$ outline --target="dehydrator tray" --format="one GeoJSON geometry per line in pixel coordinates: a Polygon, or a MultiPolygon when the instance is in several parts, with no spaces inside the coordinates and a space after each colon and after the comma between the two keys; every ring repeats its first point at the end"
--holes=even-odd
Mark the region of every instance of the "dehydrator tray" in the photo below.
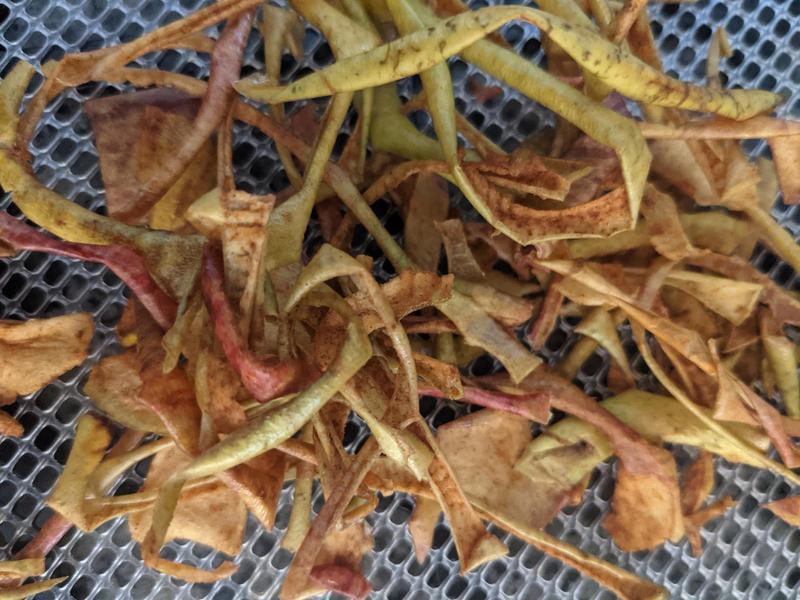
{"type": "MultiPolygon", "coordinates": [[[[19,400],[11,409],[26,430],[23,438],[0,440],[0,550],[4,559],[25,543],[51,512],[44,503],[68,457],[77,417],[90,407],[80,388],[95,361],[114,350],[113,328],[127,299],[120,279],[103,267],[27,251],[15,258],[0,260],[0,318],[17,320],[86,310],[95,316],[96,332],[90,359],[41,391],[19,400]]],[[[800,597],[800,533],[758,505],[789,494],[789,486],[768,472],[718,461],[714,498],[732,494],[737,506],[702,529],[705,551],[695,558],[687,542],[667,543],[653,552],[620,553],[600,525],[613,489],[612,466],[604,463],[596,472],[581,505],[561,512],[546,531],[576,546],[666,587],[674,598],[788,599],[800,597]]],[[[410,498],[397,494],[382,499],[371,519],[376,544],[366,572],[377,597],[391,600],[515,598],[614,598],[613,594],[578,572],[505,533],[509,555],[460,576],[452,539],[445,523],[437,526],[432,553],[423,566],[416,562],[406,525],[413,505],[410,498]]],[[[38,597],[88,599],[192,599],[275,598],[291,557],[278,543],[288,518],[291,492],[284,490],[275,530],[267,533],[250,517],[236,575],[213,585],[189,585],[146,568],[123,520],[111,521],[90,534],[71,531],[48,557],[48,576],[71,576],[67,584],[38,597]]],[[[725,27],[736,53],[721,65],[726,84],[769,89],[786,95],[780,116],[800,117],[800,0],[703,1],[683,4],[650,4],[655,38],[669,74],[693,82],[703,78],[708,44],[716,27],[725,27]]],[[[208,4],[197,0],[0,0],[0,75],[4,76],[19,58],[38,64],[75,52],[126,41],[208,4]]],[[[41,182],[88,208],[102,210],[104,199],[96,152],[82,102],[123,88],[94,82],[68,91],[47,110],[32,144],[33,166],[41,182]]],[[[479,106],[463,89],[474,68],[456,59],[451,64],[459,111],[506,150],[552,120],[537,104],[508,89],[488,104],[479,106]]],[[[234,158],[240,187],[261,194],[279,190],[286,184],[271,141],[242,127],[235,137],[234,158]]],[[[149,55],[138,63],[202,77],[208,64],[174,50],[149,55]]],[[[304,60],[284,63],[284,74],[330,64],[332,54],[318,32],[306,31],[304,60]]],[[[543,57],[537,29],[514,22],[501,31],[518,53],[537,63],[543,57]]],[[[771,253],[759,248],[752,261],[781,285],[798,290],[800,278],[771,253]]],[[[173,558],[207,568],[219,564],[221,557],[203,547],[172,541],[173,558]]],[[[606,362],[598,357],[585,363],[578,379],[588,393],[603,397],[606,362]]],[[[423,399],[423,412],[434,425],[450,420],[464,409],[448,401],[423,399]]],[[[564,353],[571,343],[571,324],[562,321],[542,352],[550,361],[564,353]]],[[[800,235],[800,207],[778,204],[773,213],[796,238],[800,235]]],[[[261,70],[260,48],[251,43],[247,53],[247,69],[261,70]]],[[[144,473],[135,472],[119,486],[125,492],[138,488],[144,473]]],[[[392,210],[387,204],[377,210],[392,231],[392,210]]],[[[745,144],[751,156],[765,152],[763,142],[745,144]]],[[[354,442],[364,433],[354,424],[349,432],[354,442]]],[[[3,195],[0,210],[7,210],[11,201],[3,195]]],[[[492,367],[483,361],[474,367],[482,372],[492,367]]],[[[316,245],[320,238],[311,234],[307,243],[316,245]]],[[[643,372],[640,359],[632,367],[643,372]]],[[[361,246],[369,253],[369,238],[361,246]]]]}

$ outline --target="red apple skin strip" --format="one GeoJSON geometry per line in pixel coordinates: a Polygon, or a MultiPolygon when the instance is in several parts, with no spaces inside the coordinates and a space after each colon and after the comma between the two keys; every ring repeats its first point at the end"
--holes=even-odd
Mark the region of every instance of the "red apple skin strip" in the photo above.
{"type": "Polygon", "coordinates": [[[47,520],[40,530],[22,549],[16,558],[22,559],[42,557],[46,556],[73,526],[73,523],[57,513],[53,513],[47,520]]]}
{"type": "Polygon", "coordinates": [[[219,249],[207,244],[204,248],[201,267],[201,285],[204,300],[212,321],[215,333],[232,367],[240,377],[242,382],[255,399],[261,402],[266,402],[286,391],[297,382],[302,370],[299,362],[295,360],[278,361],[276,357],[259,357],[249,350],[238,328],[236,316],[224,292],[224,279],[222,258],[219,249]]]}
{"type": "Polygon", "coordinates": [[[6,213],[0,213],[0,239],[6,242],[16,249],[46,252],[52,254],[104,264],[122,279],[145,307],[162,329],[167,330],[175,320],[177,303],[158,286],[150,275],[142,258],[134,251],[126,246],[116,245],[98,245],[67,242],[49,237],[6,213]]]}
{"type": "Polygon", "coordinates": [[[326,564],[324,565],[318,565],[313,567],[310,574],[310,581],[330,591],[338,593],[357,600],[361,600],[367,597],[372,588],[368,581],[359,573],[348,567],[334,564],[326,564]]]}
{"type": "MultiPolygon", "coordinates": [[[[470,386],[463,386],[463,398],[454,398],[454,400],[502,411],[521,416],[540,423],[547,423],[550,417],[549,402],[545,397],[539,394],[523,394],[517,395],[470,386]]],[[[444,399],[451,399],[450,396],[431,386],[420,385],[418,389],[419,394],[444,399]]]]}
{"type": "Polygon", "coordinates": [[[539,313],[531,328],[527,334],[527,338],[533,349],[537,350],[542,348],[547,339],[554,329],[559,315],[559,311],[564,299],[563,295],[558,288],[557,284],[562,278],[560,274],[555,274],[549,286],[539,313]]]}

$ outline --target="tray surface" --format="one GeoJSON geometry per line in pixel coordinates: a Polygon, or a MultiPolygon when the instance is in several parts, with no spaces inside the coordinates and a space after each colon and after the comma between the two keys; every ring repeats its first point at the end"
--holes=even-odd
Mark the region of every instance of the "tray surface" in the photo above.
{"type": "MultiPolygon", "coordinates": [[[[0,318],[21,319],[87,310],[95,315],[96,331],[92,354],[86,363],[35,394],[21,399],[10,409],[25,427],[24,438],[0,440],[0,557],[5,558],[21,546],[51,513],[44,503],[68,457],[77,417],[90,406],[79,390],[94,362],[115,350],[113,328],[125,303],[124,285],[105,268],[28,251],[12,259],[0,260],[0,318]]],[[[700,557],[692,556],[686,541],[631,555],[619,552],[600,525],[613,489],[612,465],[600,466],[580,506],[563,511],[546,530],[573,545],[665,586],[675,598],[789,599],[800,596],[800,533],[758,505],[788,495],[790,487],[768,472],[718,461],[714,498],[732,494],[738,506],[701,530],[706,549],[700,557]]],[[[401,494],[383,498],[371,518],[376,543],[366,571],[378,597],[393,600],[515,598],[615,598],[613,594],[571,568],[504,533],[510,554],[462,577],[447,525],[439,523],[430,557],[422,566],[416,562],[406,526],[414,501],[401,494]]],[[[771,89],[788,97],[778,114],[800,118],[800,0],[738,0],[730,2],[703,0],[695,4],[650,4],[655,37],[670,74],[692,82],[703,80],[708,42],[717,26],[726,28],[735,53],[721,65],[727,85],[771,89]]],[[[123,520],[111,521],[90,534],[70,532],[48,557],[48,576],[71,576],[64,586],[37,598],[215,599],[274,598],[292,556],[278,545],[288,517],[292,490],[285,488],[275,530],[267,533],[250,517],[236,575],[213,585],[189,585],[145,568],[123,520]]],[[[38,64],[80,50],[90,50],[130,39],[209,3],[201,0],[0,0],[0,77],[20,58],[38,64]]],[[[43,183],[90,209],[101,210],[105,199],[91,131],[80,106],[88,99],[124,89],[99,82],[67,91],[49,107],[32,144],[35,171],[43,183]]],[[[540,106],[508,89],[486,106],[477,106],[463,88],[474,68],[457,59],[451,63],[459,110],[504,148],[510,149],[552,119],[540,106]]],[[[234,154],[239,187],[260,193],[280,190],[286,183],[270,141],[244,127],[236,132],[234,154]]],[[[170,51],[147,55],[139,64],[199,76],[207,75],[207,61],[193,54],[170,51]]],[[[504,37],[525,57],[537,63],[543,58],[537,29],[516,22],[502,29],[504,37]]],[[[318,33],[308,29],[305,40],[306,57],[300,65],[284,59],[284,74],[290,76],[303,67],[317,68],[332,61],[331,52],[318,33]]],[[[759,248],[753,262],[781,284],[798,290],[800,278],[772,254],[759,248]]],[[[222,557],[199,545],[171,542],[171,557],[207,568],[220,564],[222,557]]],[[[599,355],[585,364],[578,378],[588,393],[603,397],[606,362],[599,355]]],[[[435,426],[464,412],[452,402],[422,399],[423,412],[435,426]]],[[[552,361],[570,347],[572,325],[562,321],[543,352],[552,361]]],[[[773,212],[796,238],[800,235],[800,206],[787,207],[778,202],[773,212]]],[[[247,52],[246,68],[260,71],[262,47],[254,35],[247,52]]],[[[135,491],[146,471],[138,469],[119,485],[122,491],[135,491]]],[[[376,208],[389,229],[397,231],[390,206],[376,208]]],[[[752,156],[766,151],[764,143],[745,144],[752,156]]],[[[365,238],[358,249],[372,254],[377,249],[365,238]]],[[[483,373],[493,366],[479,359],[473,370],[483,373]]],[[[354,443],[364,433],[355,423],[350,434],[354,443]]],[[[311,231],[307,247],[315,247],[322,239],[311,231]]],[[[7,210],[11,201],[2,195],[0,210],[7,210]]],[[[689,459],[685,450],[676,449],[679,461],[689,459]]],[[[632,366],[643,372],[640,358],[632,366]]],[[[379,260],[377,270],[388,277],[379,260]]]]}

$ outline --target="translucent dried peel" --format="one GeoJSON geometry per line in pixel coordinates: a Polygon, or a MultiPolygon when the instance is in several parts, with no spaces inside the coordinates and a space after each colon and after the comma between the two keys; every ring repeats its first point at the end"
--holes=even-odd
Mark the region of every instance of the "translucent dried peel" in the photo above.
{"type": "Polygon", "coordinates": [[[434,500],[422,497],[416,497],[414,511],[408,525],[409,531],[411,535],[416,559],[419,564],[424,563],[432,547],[433,543],[434,529],[440,518],[442,511],[438,503],[434,500]]]}
{"type": "Polygon", "coordinates": [[[443,453],[470,502],[481,508],[488,506],[533,528],[542,528],[549,522],[566,502],[566,496],[571,486],[566,483],[554,480],[533,480],[512,467],[531,440],[530,429],[527,419],[492,410],[484,410],[460,418],[439,428],[437,437],[443,453]],[[479,436],[482,442],[479,446],[474,443],[474,436],[479,436]]]}
{"type": "Polygon", "coordinates": [[[661,383],[670,393],[676,399],[696,417],[728,444],[746,457],[749,464],[761,466],[781,476],[794,484],[800,483],[800,478],[790,469],[772,460],[756,447],[752,436],[743,436],[732,431],[730,426],[724,425],[710,417],[701,407],[691,400],[679,386],[675,384],[655,359],[646,341],[643,328],[637,324],[632,324],[635,340],[645,361],[661,383]]]}
{"type": "MultiPolygon", "coordinates": [[[[800,134],[787,136],[773,137],[768,140],[775,164],[785,205],[790,205],[800,203],[800,170],[797,165],[800,160],[800,134]]],[[[787,125],[799,125],[788,121],[787,125]]],[[[768,137],[762,135],[758,137],[768,137]]]]}
{"type": "Polygon", "coordinates": [[[592,338],[609,352],[619,366],[629,378],[633,379],[633,374],[630,368],[627,356],[623,348],[614,322],[609,312],[602,307],[594,308],[591,313],[580,322],[574,331],[592,338]]]}
{"type": "Polygon", "coordinates": [[[81,364],[87,357],[94,330],[93,318],[87,312],[43,319],[31,319],[23,322],[9,321],[0,321],[0,355],[4,356],[0,364],[0,404],[12,403],[18,395],[27,395],[40,389],[68,370],[81,364]]]}
{"type": "Polygon", "coordinates": [[[760,324],[760,331],[761,339],[766,355],[776,379],[779,390],[788,415],[792,417],[800,417],[800,383],[798,379],[797,360],[795,353],[796,345],[784,335],[774,319],[767,313],[761,315],[760,324]]]}
{"type": "Polygon", "coordinates": [[[744,241],[753,234],[746,222],[719,210],[710,210],[698,213],[681,214],[680,218],[683,229],[692,244],[697,247],[726,255],[732,255],[744,241]]]}
{"type": "Polygon", "coordinates": [[[683,140],[656,140],[649,143],[649,148],[652,155],[652,171],[657,174],[688,195],[697,203],[703,205],[717,205],[721,202],[718,190],[707,174],[700,166],[692,154],[687,142],[683,140]]]}
{"type": "Polygon", "coordinates": [[[650,236],[650,243],[656,250],[660,254],[669,260],[678,261],[697,252],[688,239],[683,230],[676,204],[672,198],[650,185],[645,190],[645,194],[641,208],[642,215],[644,216],[646,229],[650,236]]]}
{"type": "Polygon", "coordinates": [[[683,327],[644,308],[628,293],[607,278],[601,266],[588,263],[579,264],[561,260],[546,260],[538,263],[566,277],[560,285],[563,292],[574,300],[592,305],[607,303],[622,309],[630,318],[642,324],[645,328],[702,369],[706,373],[713,374],[715,370],[705,342],[696,331],[683,327]],[[574,281],[578,286],[571,285],[574,281]]]}
{"type": "Polygon", "coordinates": [[[45,570],[44,558],[31,558],[27,559],[21,559],[0,561],[0,578],[3,579],[20,577],[25,578],[43,574],[45,570]]]}
{"type": "Polygon", "coordinates": [[[480,281],[484,279],[484,274],[474,257],[467,243],[463,223],[458,219],[449,219],[435,224],[444,243],[448,264],[448,271],[458,277],[472,281],[480,281]]]}
{"type": "Polygon", "coordinates": [[[796,496],[790,496],[779,500],[765,504],[764,507],[771,511],[780,518],[790,524],[796,526],[800,526],[800,497],[796,496]]]}
{"type": "Polygon", "coordinates": [[[446,220],[449,206],[449,200],[445,181],[434,174],[423,173],[417,176],[413,192],[408,201],[408,210],[404,223],[404,229],[405,249],[409,256],[422,270],[435,271],[438,267],[442,244],[434,223],[446,220]]]}
{"type": "Polygon", "coordinates": [[[757,204],[751,202],[742,206],[741,208],[759,232],[761,239],[770,247],[787,263],[796,271],[800,270],[800,248],[793,237],[787,230],[774,220],[771,215],[757,204]]]}
{"type": "Polygon", "coordinates": [[[27,584],[11,589],[0,589],[0,600],[22,600],[47,591],[55,587],[68,580],[68,577],[61,577],[39,582],[27,584]]]}
{"type": "Polygon", "coordinates": [[[703,256],[693,257],[686,262],[690,264],[702,267],[732,279],[760,284],[764,288],[762,301],[769,306],[773,316],[779,323],[800,323],[800,301],[776,284],[768,277],[759,271],[749,263],[738,257],[731,257],[718,254],[704,254],[703,256]]]}
{"type": "Polygon", "coordinates": [[[468,296],[490,317],[506,328],[515,328],[521,326],[532,317],[535,305],[533,301],[512,295],[499,290],[488,281],[477,282],[459,278],[454,283],[456,290],[468,296]]]}
{"type": "Polygon", "coordinates": [[[679,289],[700,301],[713,311],[725,318],[735,325],[740,325],[751,315],[758,304],[763,292],[763,286],[755,283],[730,279],[689,271],[673,271],[666,276],[665,284],[679,289]]]}
{"type": "MultiPolygon", "coordinates": [[[[737,407],[743,414],[742,422],[758,424],[767,434],[784,463],[791,468],[796,468],[800,463],[800,452],[789,436],[784,425],[783,419],[777,409],[757,394],[723,364],[719,358],[715,346],[711,343],[712,353],[717,367],[718,397],[715,409],[715,417],[720,418],[724,407],[723,402],[730,406],[737,407]],[[725,395],[733,395],[737,399],[724,399],[725,395]]],[[[737,416],[734,411],[729,411],[732,417],[737,416]]]]}

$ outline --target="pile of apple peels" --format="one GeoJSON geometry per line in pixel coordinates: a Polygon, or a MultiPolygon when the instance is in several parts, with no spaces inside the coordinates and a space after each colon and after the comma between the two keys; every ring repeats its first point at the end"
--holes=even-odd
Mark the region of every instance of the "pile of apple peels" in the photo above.
{"type": "MultiPolygon", "coordinates": [[[[800,324],[800,296],[777,285],[747,262],[759,241],[798,270],[800,249],[769,213],[779,190],[785,203],[800,203],[800,123],[769,117],[781,100],[773,92],[722,88],[719,61],[731,51],[721,30],[711,42],[705,86],[680,82],[663,73],[642,1],[539,0],[539,9],[513,5],[469,10],[457,0],[291,0],[288,10],[249,0],[223,0],[123,45],[68,56],[41,67],[44,83],[19,112],[35,68],[20,61],[0,85],[0,184],[26,218],[49,233],[0,213],[0,247],[5,255],[34,250],[105,264],[127,284],[133,295],[117,328],[123,352],[96,363],[83,389],[96,409],[80,418],[70,457],[48,503],[56,512],[14,561],[0,563],[0,598],[26,597],[61,580],[20,585],[22,578],[44,572],[43,558],[72,526],[89,532],[110,519],[126,515],[145,565],[189,582],[213,582],[237,571],[232,560],[209,571],[161,557],[163,543],[174,538],[191,539],[234,557],[241,546],[247,512],[271,530],[284,481],[294,481],[294,501],[282,544],[295,555],[282,586],[281,599],[303,598],[329,589],[359,599],[371,592],[359,564],[373,544],[366,521],[380,494],[411,493],[417,503],[409,526],[418,560],[425,561],[438,519],[444,512],[464,573],[507,552],[503,543],[485,529],[486,519],[568,564],[627,599],[665,598],[666,590],[550,536],[542,530],[566,505],[579,503],[595,466],[615,455],[618,465],[612,507],[602,524],[622,551],[646,550],[686,536],[700,553],[702,526],[732,506],[732,498],[708,502],[714,483],[713,456],[770,470],[798,486],[800,415],[797,344],[787,334],[800,324]],[[143,89],[86,102],[105,186],[108,217],[92,213],[39,184],[30,167],[29,144],[46,107],[66,89],[97,79],[143,89]],[[456,112],[447,59],[456,55],[554,112],[557,123],[506,153],[456,112]],[[246,123],[272,139],[290,185],[278,195],[256,195],[237,189],[232,160],[233,124],[246,123]],[[336,57],[331,65],[284,84],[279,76],[283,52],[302,57],[304,21],[322,32],[336,57]],[[209,80],[131,66],[140,56],[166,47],[211,55],[209,80]],[[516,19],[540,28],[550,70],[541,69],[515,54],[496,31],[516,19]],[[598,402],[570,382],[598,348],[610,356],[607,385],[617,395],[598,402]],[[441,397],[481,408],[432,431],[419,413],[419,396],[441,397]],[[560,363],[546,366],[537,353],[563,316],[578,320],[577,340],[560,363]],[[365,228],[397,276],[376,281],[372,258],[350,252],[356,226],[365,228]],[[623,323],[661,390],[643,391],[619,332],[623,323]],[[246,42],[258,31],[264,38],[264,72],[240,80],[246,42]],[[402,244],[386,230],[370,205],[382,198],[396,204],[404,222],[402,244]],[[137,493],[113,495],[114,485],[130,468],[152,457],[147,480],[137,493]],[[345,425],[355,414],[373,434],[354,452],[344,445],[345,425]],[[767,138],[774,160],[748,161],[739,141],[767,138]],[[484,377],[467,377],[464,367],[488,353],[504,370],[484,377]],[[418,74],[423,82],[421,95],[403,104],[393,82],[418,74]],[[697,459],[681,473],[664,443],[695,446],[697,459]],[[467,223],[449,200],[450,189],[457,189],[484,219],[467,223]],[[326,242],[307,258],[303,243],[314,214],[326,242]],[[422,134],[407,116],[418,109],[429,112],[436,137],[422,134]],[[286,103],[331,97],[319,121],[312,105],[287,110],[286,103]],[[356,123],[342,148],[334,150],[346,120],[356,123]],[[325,497],[319,513],[311,512],[315,481],[325,497]],[[216,41],[203,32],[224,21],[216,41]],[[552,423],[551,408],[568,415],[552,423]],[[636,102],[643,119],[627,111],[636,102]]],[[[12,403],[86,360],[92,336],[92,317],[82,314],[0,324],[0,402],[12,403]]],[[[794,496],[775,504],[776,515],[800,525],[800,501],[794,496]]],[[[23,435],[21,425],[0,411],[2,435],[23,435]]],[[[499,93],[471,80],[468,91],[483,102],[499,93]]]]}

